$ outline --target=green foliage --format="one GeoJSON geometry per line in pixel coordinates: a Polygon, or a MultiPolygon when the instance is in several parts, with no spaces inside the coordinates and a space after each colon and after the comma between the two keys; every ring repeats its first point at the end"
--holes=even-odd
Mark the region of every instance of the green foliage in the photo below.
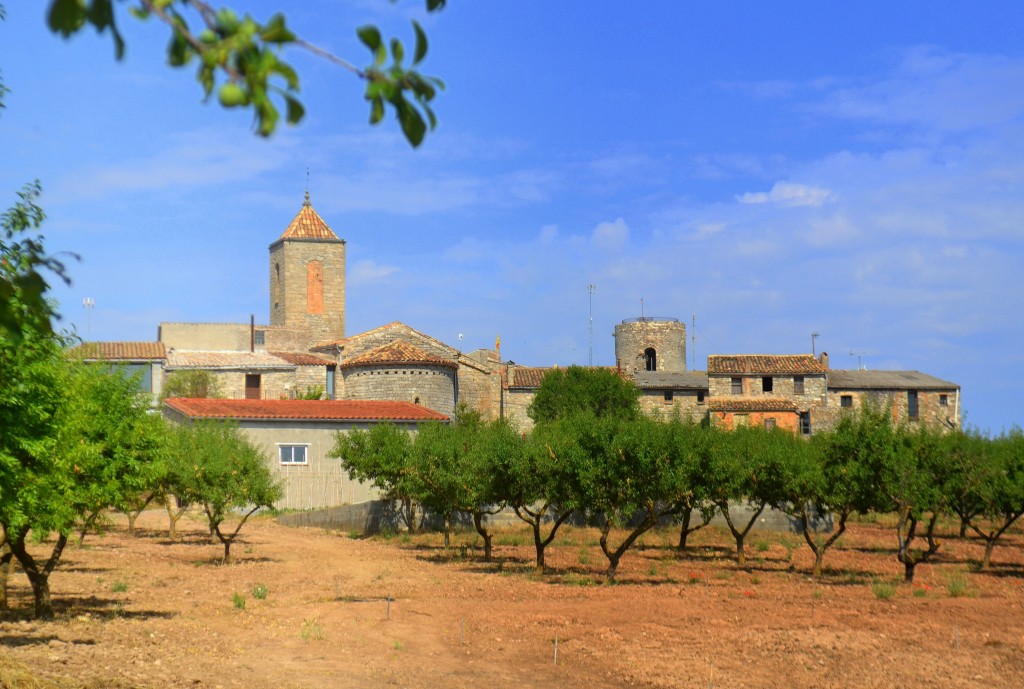
{"type": "Polygon", "coordinates": [[[161,401],[170,398],[219,398],[223,396],[220,384],[215,374],[209,371],[201,370],[181,370],[170,372],[166,375],[160,397],[161,401]]]}
{"type": "Polygon", "coordinates": [[[639,389],[612,369],[571,366],[565,369],[554,369],[546,373],[527,411],[530,418],[538,424],[552,422],[582,412],[589,413],[596,417],[613,416],[624,418],[634,418],[639,416],[639,389]]]}
{"type": "Polygon", "coordinates": [[[260,583],[255,585],[251,592],[254,599],[260,600],[264,600],[267,598],[269,591],[268,587],[264,584],[260,583]]]}
{"type": "Polygon", "coordinates": [[[296,398],[302,400],[319,400],[324,399],[325,387],[320,385],[307,386],[304,392],[300,393],[296,398]]]}
{"type": "MultiPolygon", "coordinates": [[[[420,25],[413,20],[414,48],[410,67],[403,66],[405,47],[397,37],[385,42],[376,26],[361,26],[355,33],[370,51],[373,63],[363,70],[295,36],[281,13],[262,21],[225,7],[218,9],[200,0],[138,0],[129,3],[129,13],[141,20],[155,19],[165,24],[171,33],[167,51],[168,63],[175,68],[196,64],[196,78],[207,100],[216,90],[219,103],[226,108],[251,108],[257,134],[269,137],[277,128],[283,104],[286,123],[297,124],[306,112],[297,96],[301,85],[296,70],[280,56],[287,48],[301,48],[338,65],[366,81],[365,99],[370,103],[370,122],[375,124],[383,119],[387,105],[392,108],[408,142],[418,147],[428,129],[434,129],[437,121],[430,105],[443,84],[439,79],[422,75],[414,69],[425,58],[428,47],[427,36],[420,25]]],[[[101,33],[110,30],[117,59],[123,58],[125,44],[117,23],[114,0],[52,0],[46,20],[51,30],[67,39],[89,25],[101,33]]],[[[442,9],[445,0],[425,0],[428,13],[442,9]]]]}
{"type": "Polygon", "coordinates": [[[115,580],[112,586],[111,590],[116,593],[127,592],[129,588],[127,582],[119,580],[115,580]]]}
{"type": "Polygon", "coordinates": [[[947,592],[950,597],[962,597],[969,594],[969,585],[967,576],[962,572],[955,572],[948,576],[946,582],[946,588],[947,592]]]}
{"type": "MultiPolygon", "coordinates": [[[[43,189],[37,179],[17,193],[18,201],[0,216],[0,334],[17,344],[31,331],[46,335],[52,334],[50,319],[55,315],[52,303],[44,296],[50,285],[40,271],[44,269],[70,285],[63,262],[46,254],[42,237],[36,234],[46,215],[36,203],[43,189]]],[[[5,89],[0,82],[0,100],[5,89]]]]}
{"type": "Polygon", "coordinates": [[[352,480],[369,482],[380,491],[384,499],[399,501],[403,507],[403,518],[411,532],[416,530],[416,509],[414,497],[417,492],[417,484],[414,477],[407,470],[412,445],[412,441],[408,432],[391,423],[380,423],[367,431],[359,430],[337,434],[334,447],[328,456],[339,459],[342,467],[352,480]]]}
{"type": "Polygon", "coordinates": [[[170,486],[171,491],[186,503],[203,505],[211,531],[224,544],[224,561],[230,560],[230,547],[247,519],[259,509],[271,507],[283,494],[281,484],[275,483],[262,450],[251,442],[233,423],[198,422],[176,427],[169,461],[172,466],[169,472],[174,478],[174,484],[170,486]],[[222,528],[228,519],[237,513],[242,515],[233,531],[222,528]]]}
{"type": "Polygon", "coordinates": [[[318,618],[307,618],[302,621],[300,637],[303,641],[308,641],[312,640],[319,641],[324,639],[324,630],[318,618]]]}
{"type": "Polygon", "coordinates": [[[234,592],[232,596],[232,600],[234,608],[243,612],[246,608],[246,600],[244,596],[236,592],[234,592]]]}

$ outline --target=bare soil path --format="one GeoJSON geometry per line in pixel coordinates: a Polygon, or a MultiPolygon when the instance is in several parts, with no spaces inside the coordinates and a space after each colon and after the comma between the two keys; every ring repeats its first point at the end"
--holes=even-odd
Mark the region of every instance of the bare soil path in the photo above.
{"type": "Polygon", "coordinates": [[[921,565],[916,588],[898,585],[891,599],[876,596],[877,583],[897,582],[901,574],[889,532],[871,524],[856,524],[839,548],[826,557],[826,576],[817,584],[809,578],[810,552],[795,537],[764,533],[751,536],[749,569],[739,569],[731,562],[728,535],[708,529],[695,535],[688,557],[680,558],[672,547],[675,532],[657,533],[623,558],[618,585],[600,584],[604,562],[593,531],[569,529],[548,557],[555,574],[542,577],[532,573],[532,548],[524,531],[502,532],[496,539],[496,563],[480,563],[469,546],[472,535],[459,536],[457,547],[445,555],[438,536],[356,540],[340,534],[283,527],[266,518],[246,524],[229,565],[218,564],[221,548],[208,542],[202,522],[182,520],[180,542],[166,539],[166,516],[156,511],[142,515],[140,537],[129,539],[118,516],[112,530],[69,549],[50,582],[58,618],[50,623],[26,619],[32,596],[22,573],[12,576],[11,610],[0,617],[0,685],[54,687],[336,688],[355,687],[622,687],[971,687],[1024,688],[1024,540],[1018,532],[996,550],[992,573],[977,573],[969,564],[982,554],[976,541],[946,540],[938,563],[921,565]],[[954,597],[949,592],[966,582],[966,595],[954,597]]]}

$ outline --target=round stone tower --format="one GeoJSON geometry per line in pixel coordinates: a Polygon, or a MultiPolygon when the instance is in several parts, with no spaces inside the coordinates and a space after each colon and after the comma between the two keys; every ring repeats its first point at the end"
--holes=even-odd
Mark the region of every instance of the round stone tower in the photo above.
{"type": "Polygon", "coordinates": [[[677,319],[645,316],[624,320],[614,328],[616,363],[618,368],[630,375],[643,371],[686,372],[686,326],[677,319]]]}

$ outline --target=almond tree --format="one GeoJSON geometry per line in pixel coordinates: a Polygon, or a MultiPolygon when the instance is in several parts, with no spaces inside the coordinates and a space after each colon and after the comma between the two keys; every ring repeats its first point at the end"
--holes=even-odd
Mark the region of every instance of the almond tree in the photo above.
{"type": "Polygon", "coordinates": [[[272,507],[283,494],[282,486],[274,481],[262,450],[247,439],[233,423],[200,421],[178,427],[170,461],[177,464],[181,470],[175,472],[181,483],[173,487],[173,492],[187,502],[202,505],[212,532],[224,547],[224,562],[230,562],[230,548],[247,519],[260,509],[272,507]],[[232,518],[237,519],[233,529],[228,525],[232,518]]]}
{"type": "Polygon", "coordinates": [[[957,439],[968,444],[968,452],[977,459],[969,464],[974,470],[969,480],[970,492],[977,507],[976,512],[968,517],[968,527],[986,542],[981,568],[986,570],[990,566],[992,553],[997,542],[1024,513],[1024,432],[1017,427],[993,440],[973,433],[957,439]]]}

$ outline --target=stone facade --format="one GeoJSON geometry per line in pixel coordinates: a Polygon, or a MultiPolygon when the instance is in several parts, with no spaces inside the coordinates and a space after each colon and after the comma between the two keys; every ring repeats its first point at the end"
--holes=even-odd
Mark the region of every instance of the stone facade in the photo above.
{"type": "Polygon", "coordinates": [[[623,321],[614,327],[616,367],[628,375],[644,371],[686,371],[686,326],[676,319],[668,318],[640,317],[623,321]]]}
{"type": "Polygon", "coordinates": [[[344,338],[345,329],[345,244],[341,240],[281,239],[270,246],[270,302],[271,326],[308,334],[304,349],[328,340],[344,338]]]}
{"type": "Polygon", "coordinates": [[[369,366],[341,367],[344,380],[345,398],[355,400],[387,400],[412,402],[449,416],[455,412],[455,368],[422,364],[395,364],[387,366],[369,366]]]}

